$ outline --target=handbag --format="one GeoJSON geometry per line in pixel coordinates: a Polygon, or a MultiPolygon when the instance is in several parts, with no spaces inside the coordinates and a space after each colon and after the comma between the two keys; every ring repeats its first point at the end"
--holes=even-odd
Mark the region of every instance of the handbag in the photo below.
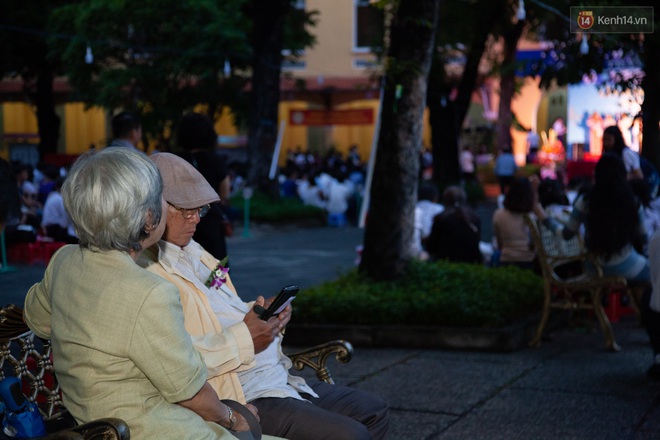
{"type": "Polygon", "coordinates": [[[252,412],[245,406],[236,401],[229,399],[223,399],[220,401],[244,417],[248,423],[250,430],[248,431],[242,431],[240,432],[229,430],[232,435],[240,440],[261,440],[262,436],[262,431],[259,422],[252,412]]]}

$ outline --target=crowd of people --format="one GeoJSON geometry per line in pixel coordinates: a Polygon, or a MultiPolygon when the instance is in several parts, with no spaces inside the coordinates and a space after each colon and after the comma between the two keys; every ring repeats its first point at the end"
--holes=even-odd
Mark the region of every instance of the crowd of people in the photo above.
{"type": "Polygon", "coordinates": [[[77,239],[72,223],[64,207],[60,192],[66,173],[66,168],[42,163],[35,167],[19,161],[15,161],[10,164],[12,173],[15,178],[17,191],[20,202],[20,214],[9,217],[5,230],[5,239],[8,246],[23,243],[33,243],[37,241],[50,241],[68,243],[75,243],[77,239]]]}
{"type": "Polygon", "coordinates": [[[577,234],[581,235],[587,251],[594,255],[604,274],[625,277],[642,309],[642,317],[648,331],[654,353],[654,362],[647,372],[650,377],[660,380],[660,274],[660,203],[657,172],[651,165],[643,166],[644,159],[626,145],[618,127],[612,126],[605,129],[602,140],[603,152],[595,167],[593,178],[580,177],[566,183],[562,178],[550,178],[539,175],[521,178],[509,149],[504,149],[499,158],[496,170],[502,192],[492,218],[493,234],[493,258],[486,258],[484,243],[479,243],[480,231],[479,220],[465,203],[465,194],[461,187],[448,187],[439,202],[437,191],[431,191],[424,183],[420,186],[415,217],[416,228],[413,246],[420,258],[484,264],[492,266],[514,266],[541,273],[538,255],[525,222],[525,216],[536,218],[543,223],[561,240],[569,240],[577,234]],[[428,216],[433,211],[430,232],[428,216]]]}
{"type": "Polygon", "coordinates": [[[366,172],[365,165],[361,159],[356,145],[352,145],[345,157],[341,152],[331,149],[324,157],[317,153],[303,152],[301,148],[287,150],[286,162],[280,173],[279,179],[280,193],[282,197],[298,198],[306,205],[314,206],[326,210],[328,225],[341,227],[357,221],[358,209],[358,200],[362,195],[364,187],[366,172]]]}

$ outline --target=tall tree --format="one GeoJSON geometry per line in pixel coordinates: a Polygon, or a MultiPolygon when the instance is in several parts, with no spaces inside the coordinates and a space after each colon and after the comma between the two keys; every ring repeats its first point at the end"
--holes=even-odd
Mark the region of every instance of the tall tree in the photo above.
{"type": "Polygon", "coordinates": [[[393,18],[385,61],[384,93],[381,105],[381,121],[370,198],[369,214],[365,232],[364,247],[359,270],[374,280],[390,280],[400,277],[412,255],[411,245],[414,225],[413,215],[417,194],[423,115],[426,99],[427,83],[435,40],[440,0],[400,0],[393,3],[393,18]]]}
{"type": "Polygon", "coordinates": [[[460,174],[458,159],[458,148],[461,129],[472,99],[472,95],[479,81],[479,67],[487,47],[488,40],[495,27],[499,15],[504,7],[505,0],[469,1],[459,2],[443,2],[436,45],[443,50],[436,50],[431,70],[427,100],[432,138],[432,149],[434,168],[433,179],[441,183],[458,182],[460,174]],[[456,70],[456,62],[451,61],[457,58],[466,59],[459,74],[456,70]],[[469,9],[475,13],[466,14],[465,9],[469,9]]]}
{"type": "Polygon", "coordinates": [[[268,168],[273,154],[278,132],[278,110],[280,98],[280,76],[281,72],[284,26],[285,20],[292,7],[290,0],[251,0],[252,31],[251,40],[253,51],[250,109],[248,121],[248,146],[250,166],[247,178],[248,185],[257,186],[267,185],[268,168]]]}
{"type": "Polygon", "coordinates": [[[282,52],[285,48],[291,51],[294,58],[306,47],[314,44],[315,39],[305,28],[315,24],[316,11],[306,11],[295,7],[296,0],[251,0],[246,9],[252,23],[250,40],[252,47],[252,72],[248,119],[248,145],[250,166],[247,178],[249,185],[267,187],[269,168],[273,154],[278,132],[278,113],[280,98],[280,80],[283,57],[282,52]]]}
{"type": "Polygon", "coordinates": [[[22,78],[25,101],[35,107],[40,140],[39,147],[40,155],[57,152],[60,129],[60,119],[55,110],[55,103],[53,95],[53,81],[59,65],[58,56],[48,57],[47,34],[48,20],[52,9],[70,2],[63,0],[52,1],[38,0],[28,3],[15,0],[4,0],[0,8],[3,12],[0,16],[0,78],[7,76],[16,76],[22,78]]]}
{"type": "Polygon", "coordinates": [[[171,129],[183,112],[200,104],[205,105],[210,116],[217,116],[224,105],[230,105],[241,100],[241,95],[249,76],[234,73],[248,70],[250,49],[245,31],[249,24],[241,9],[246,0],[144,0],[138,3],[125,0],[84,0],[56,10],[53,15],[51,49],[52,53],[61,53],[65,63],[68,79],[75,89],[75,98],[90,105],[102,106],[110,110],[121,108],[137,110],[142,116],[144,132],[154,138],[171,129]],[[89,50],[94,60],[85,59],[84,54],[89,50]],[[232,73],[225,72],[225,65],[233,67],[232,73]]]}

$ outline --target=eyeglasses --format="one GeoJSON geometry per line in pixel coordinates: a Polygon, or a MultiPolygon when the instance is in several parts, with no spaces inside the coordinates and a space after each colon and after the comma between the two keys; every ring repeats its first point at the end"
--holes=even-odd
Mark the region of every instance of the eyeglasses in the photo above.
{"type": "Polygon", "coordinates": [[[187,209],[178,207],[168,202],[168,205],[181,212],[182,216],[186,219],[190,219],[197,213],[200,218],[204,217],[208,213],[210,209],[210,205],[208,204],[197,208],[187,209]]]}

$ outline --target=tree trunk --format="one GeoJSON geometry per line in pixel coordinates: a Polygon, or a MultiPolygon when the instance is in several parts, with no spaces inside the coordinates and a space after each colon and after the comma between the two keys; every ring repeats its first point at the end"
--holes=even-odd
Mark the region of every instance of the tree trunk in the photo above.
{"type": "Polygon", "coordinates": [[[430,95],[427,101],[429,112],[429,123],[432,134],[433,178],[436,182],[444,184],[455,183],[459,181],[460,175],[458,149],[460,132],[462,124],[456,103],[448,98],[449,90],[443,92],[439,90],[430,95]]]}
{"type": "Polygon", "coordinates": [[[54,76],[52,68],[46,61],[40,67],[37,74],[36,91],[35,99],[37,122],[40,139],[39,150],[41,160],[45,154],[52,153],[57,153],[57,147],[59,139],[60,127],[60,118],[55,112],[55,105],[53,91],[53,84],[54,76]]]}
{"type": "MultiPolygon", "coordinates": [[[[491,0],[480,3],[479,7],[486,10],[476,16],[478,20],[475,26],[475,35],[471,43],[467,58],[458,87],[458,92],[454,101],[449,100],[450,86],[434,83],[429,84],[427,104],[429,109],[429,123],[432,135],[432,147],[434,168],[433,177],[436,182],[445,184],[457,182],[460,178],[459,153],[459,142],[461,130],[471,102],[472,94],[475,88],[479,71],[479,65],[484,52],[488,38],[496,22],[494,16],[503,6],[501,1],[491,0]]],[[[433,66],[442,70],[445,66],[433,66]]]]}
{"type": "Polygon", "coordinates": [[[282,58],[284,20],[290,9],[290,0],[252,0],[253,36],[252,42],[254,53],[248,133],[248,150],[250,167],[248,172],[247,181],[248,185],[262,188],[269,187],[268,175],[278,131],[278,109],[280,98],[280,77],[282,58]]]}
{"type": "Polygon", "coordinates": [[[660,120],[660,76],[660,61],[657,56],[660,50],[660,44],[657,39],[647,35],[644,45],[644,68],[645,76],[642,83],[642,87],[644,91],[644,101],[642,105],[643,119],[643,136],[642,155],[654,164],[656,168],[660,171],[660,130],[658,124],[660,120]]]}
{"type": "Polygon", "coordinates": [[[504,56],[500,80],[500,98],[497,127],[496,130],[497,148],[502,149],[507,146],[512,147],[512,142],[511,129],[513,117],[511,109],[511,104],[513,96],[515,92],[515,61],[517,46],[519,40],[524,26],[524,21],[520,20],[512,29],[504,33],[504,56]]]}
{"type": "Polygon", "coordinates": [[[416,205],[423,116],[426,99],[427,81],[431,63],[440,0],[402,0],[399,4],[392,23],[390,45],[387,56],[390,63],[386,69],[385,87],[381,108],[381,122],[372,184],[370,191],[370,204],[360,271],[372,279],[378,281],[397,279],[402,275],[407,263],[412,257],[412,243],[414,223],[414,209],[416,205]]]}

